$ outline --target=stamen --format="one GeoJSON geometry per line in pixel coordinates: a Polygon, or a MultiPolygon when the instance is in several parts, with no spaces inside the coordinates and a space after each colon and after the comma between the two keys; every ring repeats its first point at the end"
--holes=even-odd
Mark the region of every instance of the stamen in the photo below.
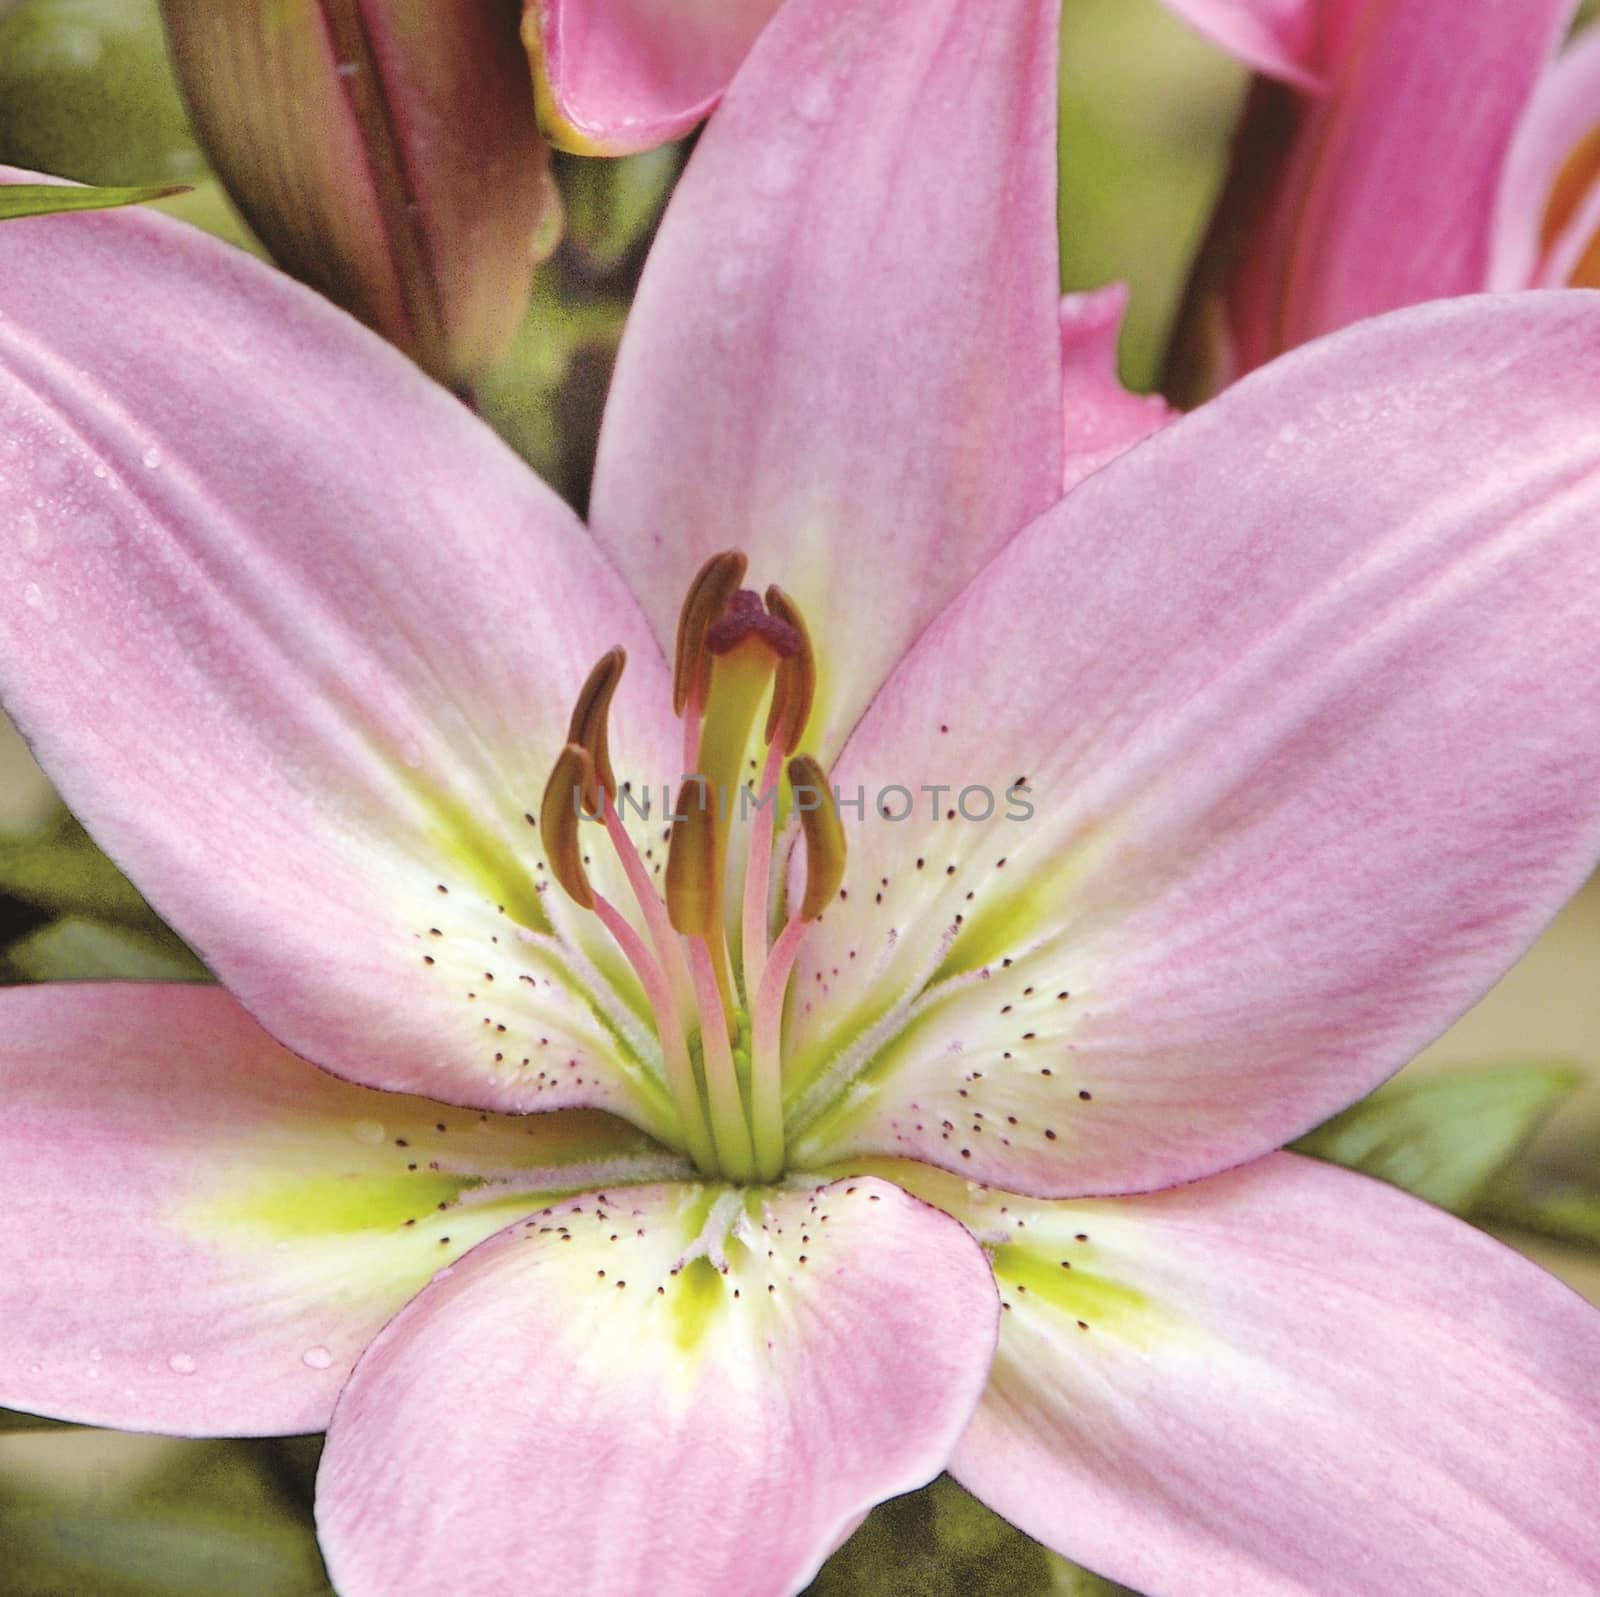
{"type": "Polygon", "coordinates": [[[769,749],[758,787],[755,818],[747,863],[742,913],[742,959],[745,994],[754,1003],[765,971],[769,942],[769,910],[771,855],[779,816],[778,786],[783,757],[794,753],[810,717],[816,689],[816,666],[809,632],[799,607],[775,584],[765,592],[766,610],[791,633],[797,647],[777,664],[764,737],[769,749]]]}
{"type": "Polygon", "coordinates": [[[567,895],[583,909],[594,909],[595,897],[583,865],[580,809],[593,815],[599,812],[601,802],[592,759],[587,749],[576,743],[567,743],[558,758],[547,783],[540,810],[540,831],[550,871],[567,895]]]}
{"type": "Polygon", "coordinates": [[[846,841],[834,796],[820,765],[812,756],[800,755],[789,762],[788,771],[806,847],[806,887],[798,918],[807,922],[817,920],[840,889],[846,866],[846,841]]]}
{"type": "Polygon", "coordinates": [[[722,1014],[721,999],[710,952],[704,938],[694,937],[690,944],[690,959],[701,1017],[700,1039],[712,1131],[723,1173],[733,1181],[749,1181],[756,1175],[756,1160],[727,1030],[720,1022],[722,1014]]]}
{"type": "MultiPolygon", "coordinates": [[[[742,589],[746,557],[734,550],[709,559],[694,580],[679,619],[673,701],[685,724],[685,777],[671,821],[663,895],[623,822],[609,744],[609,713],[627,661],[621,648],[610,650],[592,669],[573,708],[567,739],[544,792],[539,821],[549,871],[574,904],[593,911],[639,981],[655,1021],[666,1085],[673,1100],[685,1149],[701,1171],[736,1183],[777,1180],[783,1172],[784,1138],[780,1044],[785,997],[803,935],[841,888],[846,844],[836,802],[818,761],[795,753],[813,712],[818,674],[810,637],[798,606],[777,586],[762,595],[742,589]],[[804,890],[776,942],[771,940],[771,886],[781,797],[791,798],[807,852],[804,890]],[[741,903],[741,970],[730,959],[727,880],[734,808],[746,819],[751,754],[764,744],[741,903]],[[595,888],[586,869],[584,819],[600,819],[637,902],[642,929],[595,888]]],[[[597,984],[596,1003],[612,991],[578,941],[561,936],[582,980],[597,984]]]]}
{"type": "Polygon", "coordinates": [[[715,1145],[706,1123],[680,1012],[670,986],[639,935],[609,900],[596,892],[594,910],[616,942],[643,986],[654,1016],[668,1088],[674,1103],[689,1155],[699,1169],[710,1174],[718,1169],[715,1145]]]}
{"type": "Polygon", "coordinates": [[[580,693],[570,721],[567,741],[585,749],[590,756],[599,787],[614,797],[618,791],[609,753],[608,725],[609,709],[626,664],[626,653],[621,647],[615,647],[604,655],[592,670],[580,693]]]}
{"type": "Polygon", "coordinates": [[[708,560],[693,579],[680,614],[676,640],[674,679],[674,713],[682,716],[693,698],[704,702],[710,668],[705,645],[706,635],[741,584],[748,565],[747,557],[739,551],[725,551],[708,560]]]}
{"type": "MultiPolygon", "coordinates": [[[[674,814],[666,872],[666,898],[669,917],[674,930],[704,945],[710,958],[724,1031],[729,1036],[735,1031],[735,994],[722,914],[726,821],[707,781],[702,777],[691,777],[684,782],[674,814]]],[[[705,1009],[702,1001],[702,1026],[710,1026],[712,1011],[705,1009]]]]}
{"type": "Polygon", "coordinates": [[[756,993],[752,994],[751,1025],[752,1072],[751,1085],[751,1121],[754,1129],[756,1165],[760,1179],[772,1179],[782,1168],[784,1150],[780,1043],[784,998],[797,954],[806,932],[842,885],[846,860],[845,837],[832,790],[819,763],[811,756],[798,756],[787,766],[806,849],[806,884],[801,904],[772,947],[756,993]]]}
{"type": "Polygon", "coordinates": [[[719,930],[721,903],[717,854],[717,827],[713,799],[704,776],[691,776],[683,782],[674,811],[665,878],[665,891],[668,914],[673,928],[682,935],[706,937],[719,930]]]}
{"type": "Polygon", "coordinates": [[[816,689],[816,664],[808,628],[798,607],[781,589],[773,585],[766,590],[766,609],[795,635],[799,646],[793,654],[783,659],[777,668],[764,738],[769,745],[778,744],[786,756],[794,754],[801,741],[813,707],[816,689]]]}
{"type": "Polygon", "coordinates": [[[608,801],[605,806],[604,819],[608,834],[626,875],[651,936],[658,960],[682,1007],[693,1002],[691,978],[681,944],[673,929],[666,909],[652,882],[648,871],[624,825],[614,803],[608,801]]]}

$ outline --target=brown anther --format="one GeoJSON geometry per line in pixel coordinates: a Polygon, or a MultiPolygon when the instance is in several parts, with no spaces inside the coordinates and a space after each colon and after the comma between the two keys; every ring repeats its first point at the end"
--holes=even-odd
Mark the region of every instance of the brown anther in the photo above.
{"type": "Polygon", "coordinates": [[[708,936],[717,926],[721,908],[717,799],[702,776],[692,776],[683,782],[674,812],[665,877],[665,895],[670,922],[675,930],[685,936],[708,936]]]}
{"type": "Polygon", "coordinates": [[[816,663],[808,629],[798,605],[774,584],[766,590],[766,610],[793,631],[799,641],[799,647],[793,654],[781,660],[776,670],[773,693],[763,740],[770,746],[777,742],[785,755],[792,755],[799,745],[813,709],[816,687],[816,663]]]}
{"type": "MultiPolygon", "coordinates": [[[[590,756],[599,788],[615,800],[618,790],[609,754],[608,719],[610,706],[626,665],[626,652],[619,646],[606,653],[594,667],[580,692],[569,723],[568,742],[584,748],[590,756]]],[[[586,806],[593,812],[598,810],[598,796],[592,804],[586,792],[586,806]]]]}
{"type": "Polygon", "coordinates": [[[583,909],[593,909],[595,901],[584,867],[580,807],[591,815],[598,812],[600,803],[593,762],[588,750],[576,743],[567,743],[558,759],[547,783],[540,810],[540,833],[550,870],[560,887],[583,909]]]}
{"type": "Polygon", "coordinates": [[[846,861],[846,839],[831,786],[821,765],[810,755],[799,755],[789,762],[788,772],[806,848],[806,884],[799,915],[802,920],[815,921],[839,891],[844,877],[846,861]]]}
{"type": "Polygon", "coordinates": [[[674,677],[674,713],[682,715],[692,696],[705,697],[710,667],[705,637],[739,588],[748,566],[746,555],[734,549],[713,556],[702,567],[693,580],[680,613],[676,641],[674,677]]]}

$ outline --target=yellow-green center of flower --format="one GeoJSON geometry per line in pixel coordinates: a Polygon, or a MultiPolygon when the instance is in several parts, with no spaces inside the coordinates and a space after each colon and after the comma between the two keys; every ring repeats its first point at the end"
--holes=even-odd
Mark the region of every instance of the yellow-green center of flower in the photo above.
{"type": "Polygon", "coordinates": [[[608,734],[609,709],[626,663],[616,648],[598,662],[578,698],[564,748],[547,783],[539,822],[553,876],[574,902],[598,916],[637,975],[652,1008],[669,1090],[686,1150],[703,1172],[737,1182],[771,1181],[784,1169],[780,1040],[785,998],[801,939],[841,886],[846,847],[832,791],[817,760],[797,752],[814,702],[816,666],[806,625],[796,605],[776,587],[762,596],[742,588],[746,557],[731,551],[709,560],[692,584],[679,618],[674,679],[674,709],[684,723],[685,779],[671,817],[664,901],[636,852],[618,808],[628,802],[612,768],[608,734]],[[645,934],[593,886],[584,865],[583,826],[603,822],[637,902],[645,934]],[[772,863],[780,816],[793,817],[805,842],[807,875],[801,902],[774,918],[772,863]],[[749,825],[740,892],[730,893],[730,845],[735,823],[749,825]],[[744,779],[748,761],[759,773],[753,785],[744,779]]]}

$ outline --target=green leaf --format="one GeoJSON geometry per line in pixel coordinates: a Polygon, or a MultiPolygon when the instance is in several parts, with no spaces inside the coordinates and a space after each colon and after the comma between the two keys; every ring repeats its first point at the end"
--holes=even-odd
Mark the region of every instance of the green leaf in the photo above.
{"type": "Polygon", "coordinates": [[[1576,1186],[1560,1186],[1549,1190],[1529,1191],[1518,1180],[1502,1179],[1492,1183],[1474,1207],[1470,1217],[1477,1224],[1521,1230],[1578,1248],[1600,1249],[1600,1190],[1576,1186]]]}
{"type": "Polygon", "coordinates": [[[1554,1106],[1578,1083],[1577,1073],[1563,1065],[1521,1063],[1418,1074],[1391,1082],[1294,1143],[1298,1151],[1369,1174],[1457,1214],[1467,1214],[1554,1106]]]}
{"type": "Polygon", "coordinates": [[[1124,1589],[1068,1563],[1023,1534],[944,1476],[921,1490],[877,1506],[847,1543],[828,1561],[808,1591],[808,1597],[1119,1597],[1134,1597],[1124,1589]]]}
{"type": "Polygon", "coordinates": [[[164,1441],[152,1466],[98,1478],[112,1438],[85,1429],[78,1435],[16,1439],[0,1503],[0,1545],[6,1552],[0,1587],[9,1597],[218,1597],[329,1597],[311,1520],[310,1490],[320,1438],[290,1438],[230,1442],[164,1441]],[[27,1448],[56,1462],[33,1473],[26,1469],[27,1448]]]}
{"type": "Polygon", "coordinates": [[[196,981],[207,977],[203,966],[183,947],[170,938],[73,917],[54,922],[12,944],[5,954],[7,973],[28,982],[86,980],[196,981]]]}
{"type": "Polygon", "coordinates": [[[107,209],[160,199],[187,192],[188,185],[161,185],[137,187],[94,187],[48,184],[17,184],[0,186],[0,221],[50,214],[107,209]]]}
{"type": "Polygon", "coordinates": [[[66,1506],[35,1504],[9,1508],[0,1514],[0,1539],[6,1547],[6,1591],[10,1597],[59,1597],[65,1593],[93,1593],[97,1597],[217,1597],[311,1597],[328,1591],[313,1542],[304,1530],[290,1522],[133,1505],[66,1506]]]}
{"type": "Polygon", "coordinates": [[[89,183],[113,185],[188,181],[204,172],[169,65],[157,0],[0,0],[0,161],[27,169],[64,175],[89,183]]]}
{"type": "Polygon", "coordinates": [[[648,242],[685,161],[681,147],[669,145],[638,155],[616,159],[598,160],[555,153],[554,166],[566,211],[568,242],[590,274],[612,274],[648,242]]]}
{"type": "Polygon", "coordinates": [[[79,915],[91,920],[149,931],[162,925],[135,888],[93,842],[80,825],[63,811],[52,825],[24,836],[0,835],[0,890],[45,914],[55,916],[79,915]]]}

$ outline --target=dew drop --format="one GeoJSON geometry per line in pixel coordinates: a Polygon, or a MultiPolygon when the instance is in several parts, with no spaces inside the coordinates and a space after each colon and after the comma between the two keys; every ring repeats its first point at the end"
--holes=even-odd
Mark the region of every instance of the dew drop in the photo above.
{"type": "Polygon", "coordinates": [[[828,77],[816,77],[805,83],[796,98],[796,110],[803,120],[814,125],[820,125],[828,119],[834,109],[834,85],[828,77]]]}
{"type": "Polygon", "coordinates": [[[328,1348],[318,1345],[307,1349],[301,1354],[302,1362],[308,1367],[315,1370],[321,1370],[329,1368],[333,1361],[333,1356],[328,1348]]]}
{"type": "Polygon", "coordinates": [[[386,1131],[382,1123],[374,1120],[365,1119],[356,1122],[352,1128],[352,1132],[356,1140],[364,1145],[373,1146],[381,1145],[386,1140],[386,1131]]]}
{"type": "Polygon", "coordinates": [[[152,445],[143,452],[142,459],[143,464],[146,468],[154,470],[160,467],[162,463],[162,454],[159,448],[152,445]]]}
{"type": "Polygon", "coordinates": [[[175,1373],[182,1375],[188,1375],[194,1373],[198,1364],[192,1355],[185,1353],[174,1353],[167,1361],[169,1369],[175,1373]]]}
{"type": "Polygon", "coordinates": [[[44,602],[43,592],[38,584],[29,582],[25,588],[23,594],[24,601],[31,609],[42,609],[44,602]]]}
{"type": "Polygon", "coordinates": [[[797,152],[786,145],[776,145],[765,151],[758,164],[755,180],[756,189],[760,194],[776,197],[783,195],[794,187],[800,175],[797,152]]]}

